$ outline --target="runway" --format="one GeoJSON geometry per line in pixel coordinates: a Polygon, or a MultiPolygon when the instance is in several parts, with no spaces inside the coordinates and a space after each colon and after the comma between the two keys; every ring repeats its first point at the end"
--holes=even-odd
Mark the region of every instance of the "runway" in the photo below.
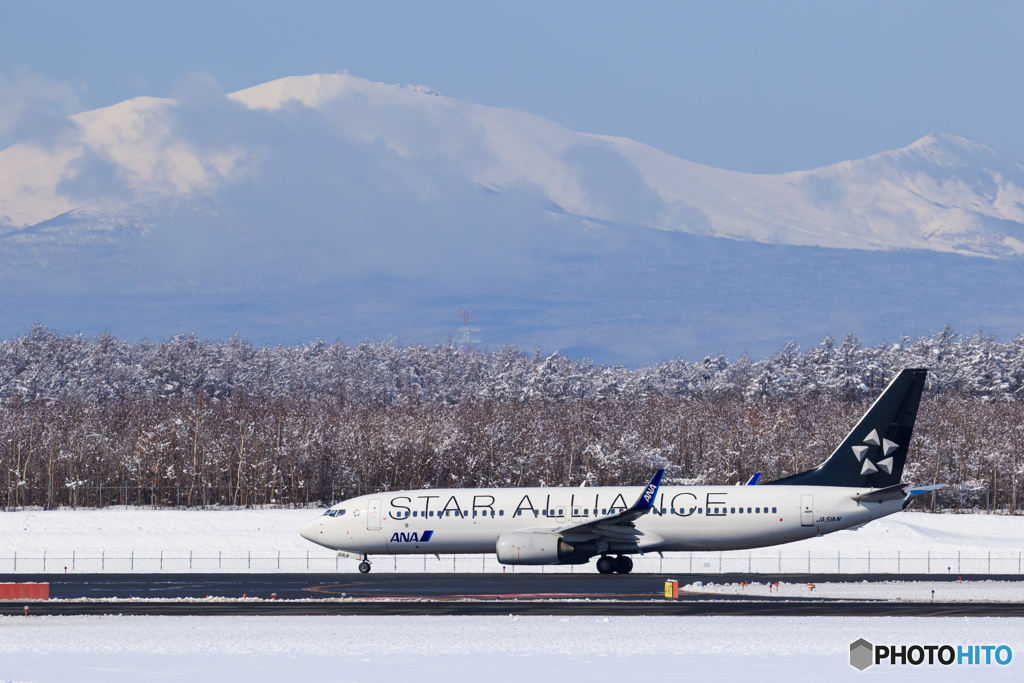
{"type": "MultiPolygon", "coordinates": [[[[829,616],[1024,616],[1024,604],[991,602],[901,602],[878,600],[841,600],[810,597],[771,597],[682,592],[678,600],[664,599],[664,581],[672,577],[684,584],[782,581],[788,584],[873,581],[958,580],[944,575],[749,575],[451,574],[150,574],[0,575],[0,582],[49,582],[51,602],[0,602],[0,614],[22,614],[27,603],[31,614],[296,615],[418,614],[459,615],[690,615],[829,616]]],[[[1021,581],[1021,575],[963,576],[964,580],[1021,581]]]]}

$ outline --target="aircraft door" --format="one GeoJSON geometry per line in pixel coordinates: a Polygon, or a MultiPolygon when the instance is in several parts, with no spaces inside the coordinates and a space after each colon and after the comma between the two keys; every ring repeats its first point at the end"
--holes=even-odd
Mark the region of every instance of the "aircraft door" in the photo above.
{"type": "Polygon", "coordinates": [[[555,511],[555,515],[559,524],[566,523],[566,512],[567,506],[563,503],[559,503],[554,505],[555,511]]]}
{"type": "Polygon", "coordinates": [[[381,515],[380,513],[381,499],[371,499],[368,505],[367,528],[369,530],[379,530],[381,527],[381,515]]]}
{"type": "Polygon", "coordinates": [[[813,495],[801,495],[801,526],[813,526],[814,521],[813,502],[813,495]]]}

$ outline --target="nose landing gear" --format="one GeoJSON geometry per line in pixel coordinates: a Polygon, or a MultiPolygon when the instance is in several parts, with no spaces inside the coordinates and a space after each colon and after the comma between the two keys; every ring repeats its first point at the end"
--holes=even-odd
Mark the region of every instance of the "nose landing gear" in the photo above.
{"type": "Polygon", "coordinates": [[[621,555],[615,558],[605,555],[601,555],[596,564],[597,570],[602,574],[609,574],[614,573],[627,574],[631,572],[633,565],[632,559],[625,555],[621,555]]]}
{"type": "Polygon", "coordinates": [[[364,560],[359,563],[358,568],[359,572],[365,574],[370,572],[371,568],[371,564],[367,561],[364,560]]]}

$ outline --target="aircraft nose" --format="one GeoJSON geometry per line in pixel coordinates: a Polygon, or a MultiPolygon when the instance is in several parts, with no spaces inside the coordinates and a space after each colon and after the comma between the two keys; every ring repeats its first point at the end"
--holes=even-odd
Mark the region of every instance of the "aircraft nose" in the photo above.
{"type": "Polygon", "coordinates": [[[319,530],[320,521],[319,519],[315,519],[301,526],[299,531],[300,535],[307,540],[313,542],[317,542],[317,534],[319,530]]]}

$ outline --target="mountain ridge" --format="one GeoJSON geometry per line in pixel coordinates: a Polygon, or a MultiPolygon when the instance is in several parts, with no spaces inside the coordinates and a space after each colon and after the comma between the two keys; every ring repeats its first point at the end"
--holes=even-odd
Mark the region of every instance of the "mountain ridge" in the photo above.
{"type": "Polygon", "coordinates": [[[851,332],[868,343],[937,331],[945,325],[1014,337],[1023,329],[1024,166],[987,146],[957,136],[931,135],[901,149],[807,171],[762,176],[702,166],[626,138],[578,133],[533,114],[454,100],[419,86],[393,86],[336,74],[282,79],[226,95],[203,78],[188,82],[172,98],[138,98],[75,116],[64,136],[45,145],[26,140],[0,151],[0,306],[0,333],[20,335],[40,320],[60,331],[95,333],[108,329],[122,338],[157,338],[183,331],[223,339],[237,332],[257,343],[293,343],[315,338],[420,340],[431,344],[459,334],[459,309],[482,309],[483,344],[572,349],[613,362],[643,364],[681,355],[772,353],[791,338],[804,345],[851,332]]]}
{"type": "MultiPolygon", "coordinates": [[[[626,138],[574,132],[533,114],[454,100],[419,86],[390,86],[343,74],[283,78],[229,94],[207,91],[177,99],[141,97],[73,116],[79,136],[48,151],[20,143],[0,152],[0,204],[9,232],[78,208],[98,209],[159,198],[216,195],[259,174],[273,174],[281,140],[297,120],[319,117],[325,131],[347,144],[383,148],[376,161],[435,165],[491,191],[523,190],[575,217],[769,243],[860,249],[926,249],[1000,258],[1024,255],[1024,164],[985,145],[953,135],[929,135],[903,148],[810,170],[770,175],[747,174],[695,164],[626,138]],[[196,117],[209,120],[211,110],[222,120],[212,133],[194,126],[196,117]]],[[[406,191],[428,200],[434,188],[416,178],[405,178],[406,191]]]]}

